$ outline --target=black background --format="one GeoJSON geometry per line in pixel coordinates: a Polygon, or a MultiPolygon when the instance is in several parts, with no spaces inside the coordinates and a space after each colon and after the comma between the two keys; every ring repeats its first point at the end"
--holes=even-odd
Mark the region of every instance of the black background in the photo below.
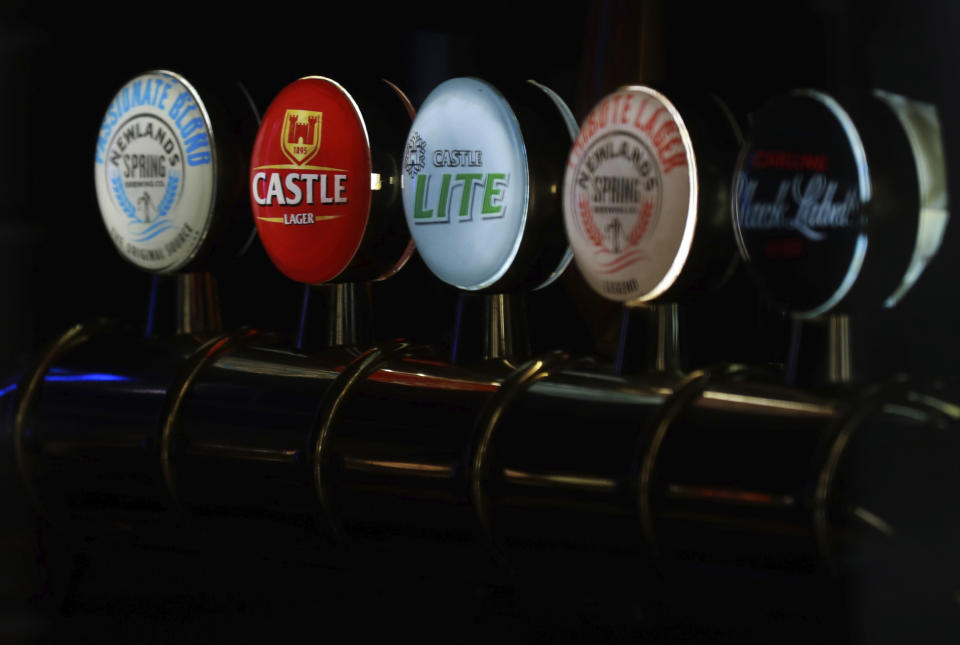
{"type": "MultiPolygon", "coordinates": [[[[157,68],[243,80],[264,108],[275,92],[298,76],[367,74],[388,78],[405,90],[416,107],[436,84],[452,76],[475,75],[492,80],[534,78],[558,91],[580,120],[598,99],[622,83],[654,81],[719,92],[743,119],[766,99],[792,87],[807,86],[838,93],[876,87],[936,103],[943,123],[951,193],[960,194],[952,159],[960,159],[956,70],[960,68],[960,7],[945,1],[694,2],[656,2],[420,4],[345,6],[331,3],[263,3],[210,8],[194,3],[74,7],[62,13],[39,3],[7,3],[0,11],[0,375],[13,375],[49,340],[72,323],[101,315],[142,322],[151,278],[120,259],[99,221],[92,179],[93,147],[102,115],[114,92],[134,74],[157,68]]],[[[12,483],[0,499],[0,543],[0,641],[201,642],[313,635],[332,629],[351,631],[358,641],[412,635],[431,641],[628,641],[641,620],[625,606],[599,609],[586,602],[570,612],[545,599],[526,604],[474,586],[413,577],[391,578],[375,571],[353,574],[278,562],[227,556],[206,558],[162,551],[113,554],[65,551],[54,537],[38,535],[12,483]]],[[[956,303],[958,227],[952,222],[939,255],[897,310],[868,312],[856,318],[858,360],[868,381],[901,370],[929,380],[952,379],[959,347],[960,308],[956,303]]],[[[741,285],[700,302],[686,335],[698,360],[782,361],[788,340],[786,325],[741,285]],[[763,332],[748,339],[737,336],[745,321],[763,332]]],[[[558,347],[610,356],[616,339],[616,310],[588,293],[572,270],[561,282],[530,300],[535,349],[558,347]]],[[[431,342],[449,342],[454,296],[415,261],[393,280],[376,287],[377,324],[383,332],[431,342]]],[[[221,278],[228,325],[248,324],[290,331],[299,315],[300,291],[260,258],[252,257],[221,278]]]]}

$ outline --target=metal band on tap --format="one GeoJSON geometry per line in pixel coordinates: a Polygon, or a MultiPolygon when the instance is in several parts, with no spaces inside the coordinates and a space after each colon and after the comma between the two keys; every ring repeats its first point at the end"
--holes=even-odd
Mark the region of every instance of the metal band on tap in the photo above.
{"type": "Polygon", "coordinates": [[[343,538],[342,526],[333,509],[327,481],[327,451],[335,422],[341,407],[353,387],[369,375],[390,356],[409,348],[410,344],[402,341],[391,341],[369,349],[344,367],[325,394],[317,424],[316,438],[313,442],[312,467],[313,482],[320,508],[320,520],[322,525],[328,527],[335,538],[343,538]]]}
{"type": "Polygon", "coordinates": [[[181,507],[177,489],[177,475],[175,457],[180,438],[180,415],[185,399],[191,390],[193,384],[200,372],[216,358],[231,349],[258,336],[258,332],[254,330],[242,330],[235,332],[221,334],[212,338],[199,347],[187,360],[178,382],[172,384],[168,392],[168,402],[160,435],[160,464],[166,490],[175,507],[181,507]]]}
{"type": "Polygon", "coordinates": [[[16,409],[13,431],[13,443],[16,460],[22,481],[30,498],[41,513],[47,515],[36,486],[34,467],[26,437],[28,425],[45,377],[49,369],[66,353],[95,336],[103,333],[113,326],[103,319],[90,323],[83,323],[73,326],[52,343],[29,373],[20,389],[20,396],[16,409]]]}
{"type": "Polygon", "coordinates": [[[555,351],[545,356],[528,361],[512,372],[503,382],[501,386],[488,400],[478,418],[475,437],[471,444],[471,452],[468,456],[470,492],[477,518],[488,539],[493,542],[493,529],[489,511],[490,499],[486,487],[490,474],[490,457],[496,429],[509,405],[533,384],[555,372],[569,366],[573,360],[567,352],[555,351]]]}

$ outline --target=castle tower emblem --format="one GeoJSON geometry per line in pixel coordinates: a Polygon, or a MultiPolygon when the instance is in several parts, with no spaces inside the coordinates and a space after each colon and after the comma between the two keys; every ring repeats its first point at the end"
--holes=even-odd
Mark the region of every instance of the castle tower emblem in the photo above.
{"type": "Polygon", "coordinates": [[[296,165],[303,165],[315,156],[320,149],[322,112],[293,109],[287,109],[282,125],[281,142],[282,153],[296,165]]]}

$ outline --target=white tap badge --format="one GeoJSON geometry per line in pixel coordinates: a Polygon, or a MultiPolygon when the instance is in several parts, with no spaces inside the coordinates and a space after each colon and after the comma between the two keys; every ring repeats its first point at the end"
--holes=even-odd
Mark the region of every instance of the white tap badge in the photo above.
{"type": "Polygon", "coordinates": [[[157,71],[138,76],[127,83],[116,95],[108,108],[101,126],[95,153],[95,182],[98,201],[104,223],[113,242],[124,257],[141,268],[159,273],[176,271],[192,260],[206,235],[214,205],[216,170],[209,116],[194,89],[181,76],[165,71],[157,71]]]}
{"type": "Polygon", "coordinates": [[[478,79],[458,78],[444,82],[430,93],[413,122],[405,150],[402,195],[407,222],[419,252],[430,269],[442,280],[461,289],[478,290],[493,284],[508,270],[519,248],[527,215],[529,173],[524,144],[516,117],[506,100],[494,87],[478,79]]]}
{"type": "Polygon", "coordinates": [[[695,229],[697,208],[697,177],[693,152],[688,133],[676,109],[662,94],[646,87],[624,87],[601,101],[588,115],[571,150],[565,175],[563,202],[565,227],[579,268],[592,288],[605,297],[616,301],[650,300],[665,292],[675,281],[687,258],[695,229]]]}

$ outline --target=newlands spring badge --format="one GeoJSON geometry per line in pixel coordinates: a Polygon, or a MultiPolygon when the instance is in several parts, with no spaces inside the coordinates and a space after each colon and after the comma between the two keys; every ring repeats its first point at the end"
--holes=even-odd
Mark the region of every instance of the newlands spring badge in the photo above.
{"type": "Polygon", "coordinates": [[[214,142],[207,110],[194,89],[185,79],[171,72],[157,71],[135,77],[120,89],[109,105],[100,129],[95,154],[95,186],[101,213],[110,237],[124,258],[141,268],[158,273],[174,272],[189,263],[203,243],[213,213],[216,182],[214,142]]]}

